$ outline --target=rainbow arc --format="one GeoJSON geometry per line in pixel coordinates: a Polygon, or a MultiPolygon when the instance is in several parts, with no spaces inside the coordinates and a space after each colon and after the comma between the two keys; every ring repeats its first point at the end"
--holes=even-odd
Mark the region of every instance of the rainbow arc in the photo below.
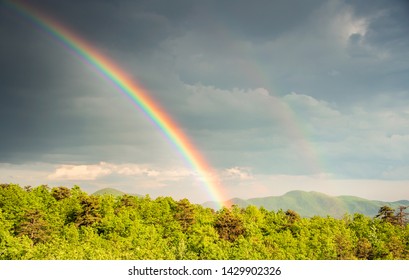
{"type": "Polygon", "coordinates": [[[172,118],[160,104],[151,97],[148,92],[139,85],[116,63],[107,56],[102,54],[99,50],[73,31],[48,15],[22,1],[9,1],[8,4],[31,22],[45,31],[93,67],[101,74],[116,85],[119,90],[133,101],[163,133],[201,178],[212,199],[216,201],[220,207],[224,206],[223,202],[225,199],[222,188],[214,170],[177,123],[172,118]]]}

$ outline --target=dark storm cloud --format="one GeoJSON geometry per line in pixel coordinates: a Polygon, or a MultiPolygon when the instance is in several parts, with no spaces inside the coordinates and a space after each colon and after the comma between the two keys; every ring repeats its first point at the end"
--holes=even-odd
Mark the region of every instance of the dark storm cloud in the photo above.
{"type": "Polygon", "coordinates": [[[291,1],[281,0],[272,1],[260,0],[250,2],[245,0],[236,1],[232,0],[224,1],[203,1],[195,0],[191,1],[181,0],[171,1],[153,0],[133,1],[129,0],[117,1],[103,1],[95,0],[77,1],[66,1],[37,0],[29,2],[35,7],[39,7],[62,22],[81,32],[83,36],[93,41],[102,43],[108,47],[110,42],[113,46],[137,50],[147,47],[154,48],[162,40],[170,36],[180,35],[187,31],[192,29],[202,32],[209,32],[216,29],[223,28],[231,30],[235,34],[248,38],[258,39],[264,41],[286,32],[305,21],[311,13],[325,1],[321,0],[306,1],[298,0],[291,1]]]}
{"type": "Polygon", "coordinates": [[[364,99],[376,93],[382,92],[405,91],[409,85],[409,80],[402,78],[408,73],[409,67],[409,2],[398,0],[388,1],[381,0],[377,1],[371,1],[369,6],[367,1],[345,1],[352,9],[354,17],[364,19],[366,22],[365,34],[354,33],[350,35],[348,43],[348,53],[350,61],[343,65],[343,73],[344,79],[341,78],[342,83],[353,82],[351,89],[355,96],[360,96],[364,99]]]}
{"type": "Polygon", "coordinates": [[[157,47],[159,43],[173,33],[178,33],[177,29],[182,22],[184,18],[189,12],[191,5],[190,1],[181,4],[177,1],[106,1],[92,0],[80,1],[76,0],[72,1],[61,1],[39,0],[37,1],[30,1],[31,6],[36,7],[40,9],[64,25],[69,27],[84,38],[96,45],[106,50],[113,49],[117,51],[128,51],[139,52],[148,50],[157,47]]]}
{"type": "MultiPolygon", "coordinates": [[[[335,1],[315,2],[306,9],[287,9],[287,5],[277,1],[263,5],[232,5],[231,9],[218,10],[207,6],[202,9],[208,17],[204,16],[197,20],[197,30],[211,30],[212,32],[195,33],[191,32],[176,49],[179,58],[178,67],[182,80],[192,84],[197,83],[209,84],[225,88],[262,86],[280,94],[286,94],[292,91],[301,92],[323,99],[330,99],[346,105],[357,100],[363,101],[374,93],[405,90],[409,83],[401,78],[407,73],[409,57],[408,46],[409,30],[407,5],[401,1],[377,1],[373,6],[366,1],[335,1]],[[339,41],[341,36],[346,36],[343,42],[339,41]],[[362,29],[360,34],[357,28],[362,29]]],[[[302,3],[286,1],[296,7],[302,7],[302,3]]]]}
{"type": "MultiPolygon", "coordinates": [[[[0,158],[2,162],[14,161],[24,161],[31,157],[42,153],[54,146],[47,143],[48,137],[56,131],[50,127],[52,122],[60,125],[63,120],[58,112],[69,100],[63,94],[64,90],[52,90],[64,85],[65,68],[60,65],[65,64],[60,51],[49,47],[47,43],[38,38],[38,33],[34,32],[15,14],[1,6],[0,33],[1,40],[0,45],[0,81],[1,85],[0,104],[0,124],[2,135],[0,142],[0,158]]],[[[75,122],[66,123],[66,131],[70,131],[75,122]]]]}
{"type": "MultiPolygon", "coordinates": [[[[270,119],[259,116],[240,114],[242,107],[234,107],[234,98],[210,104],[216,110],[209,118],[200,102],[190,104],[185,101],[190,96],[183,84],[211,86],[228,90],[235,88],[250,89],[264,87],[273,95],[284,95],[293,91],[331,101],[349,103],[357,99],[365,100],[375,92],[406,89],[408,85],[408,26],[405,20],[407,5],[399,1],[271,1],[108,1],[86,0],[66,1],[36,0],[29,2],[71,29],[116,61],[147,88],[189,132],[198,137],[226,130],[238,130],[261,125],[275,125],[270,119]],[[341,12],[353,20],[362,18],[367,20],[366,33],[349,34],[342,46],[330,36],[333,31],[326,29],[341,12]],[[192,105],[188,110],[182,106],[192,105]],[[386,53],[384,58],[376,57],[386,53]]],[[[43,32],[37,30],[11,10],[0,5],[0,126],[4,137],[0,137],[0,162],[35,161],[48,156],[64,154],[59,160],[80,157],[82,161],[115,160],[153,157],[153,147],[161,141],[152,140],[146,130],[150,124],[126,104],[124,97],[112,97],[108,83],[43,32]],[[138,145],[150,153],[127,153],[127,145],[138,145]],[[117,150],[105,147],[119,146],[117,150]]],[[[221,145],[209,135],[197,141],[215,149],[229,146],[228,140],[221,145]]],[[[248,140],[244,139],[239,146],[244,148],[248,140]]],[[[271,145],[269,141],[259,140],[266,146],[271,145]]]]}
{"type": "Polygon", "coordinates": [[[379,48],[388,50],[397,56],[407,54],[407,49],[409,46],[409,2],[404,0],[393,0],[389,1],[379,0],[375,0],[369,5],[363,1],[347,1],[353,8],[355,15],[359,17],[368,17],[369,21],[364,40],[368,43],[376,46],[379,48]]]}
{"type": "Polygon", "coordinates": [[[64,69],[61,65],[67,63],[61,58],[62,50],[55,48],[50,48],[49,43],[46,36],[43,36],[33,28],[21,21],[21,19],[15,15],[6,14],[6,11],[2,10],[1,14],[5,16],[0,18],[0,35],[2,39],[0,43],[1,82],[3,87],[16,87],[20,86],[39,87],[48,87],[63,80],[60,77],[65,75],[64,69]],[[59,65],[59,71],[55,71],[55,65],[59,65]]]}
{"type": "Polygon", "coordinates": [[[228,1],[199,1],[194,14],[190,18],[194,27],[200,30],[212,31],[217,31],[217,29],[227,29],[236,35],[259,42],[270,40],[287,32],[304,22],[316,8],[326,1],[321,0],[305,1],[298,0],[294,1],[279,0],[275,1],[264,0],[248,1],[243,0],[239,1],[230,0],[228,1]]]}
{"type": "MultiPolygon", "coordinates": [[[[130,107],[120,109],[121,105],[116,104],[112,109],[106,109],[112,98],[99,103],[92,100],[95,95],[99,96],[108,83],[100,78],[47,34],[37,29],[28,21],[2,5],[0,23],[0,37],[4,38],[0,44],[0,94],[0,124],[2,135],[7,137],[0,137],[0,162],[18,162],[47,160],[50,154],[63,154],[66,159],[81,150],[84,154],[77,154],[77,160],[100,160],[97,155],[101,153],[100,145],[126,145],[130,143],[134,145],[145,141],[143,135],[138,135],[138,126],[130,125],[132,118],[125,115],[130,107]],[[135,133],[127,133],[128,129],[135,133]]],[[[31,5],[44,11],[73,29],[83,33],[93,44],[104,45],[105,49],[115,53],[123,51],[127,46],[137,53],[141,49],[155,45],[152,40],[161,37],[159,31],[166,33],[166,28],[162,29],[161,22],[162,18],[149,13],[139,7],[135,10],[113,5],[111,1],[72,1],[68,2],[42,1],[30,1],[31,5]],[[131,40],[134,44],[119,39],[135,35],[131,40]],[[130,21],[134,10],[136,14],[134,21],[130,21]],[[155,27],[153,21],[160,22],[155,27]]],[[[106,153],[115,158],[115,153],[106,153]]],[[[64,161],[64,157],[53,161],[64,161]]]]}
{"type": "MultiPolygon", "coordinates": [[[[7,137],[0,137],[0,162],[46,161],[50,159],[61,163],[74,157],[78,161],[96,161],[106,158],[112,159],[119,156],[115,153],[125,154],[123,146],[143,144],[159,145],[144,132],[140,133],[133,117],[139,113],[130,112],[132,107],[121,107],[108,96],[105,101],[95,102],[91,97],[101,94],[102,89],[107,87],[106,81],[97,77],[75,57],[70,54],[46,33],[38,30],[28,21],[2,4],[0,22],[0,60],[1,64],[0,73],[1,92],[0,97],[0,124],[2,135],[7,137]],[[99,147],[108,145],[118,147],[114,149],[104,149],[99,147]]],[[[156,70],[167,71],[167,67],[153,65],[150,59],[145,60],[145,53],[158,48],[159,43],[177,30],[179,22],[186,14],[191,4],[179,5],[175,2],[169,3],[150,1],[29,1],[30,5],[39,9],[73,30],[116,60],[127,62],[132,74],[139,76],[147,85],[157,89],[165,82],[168,87],[172,84],[167,77],[173,76],[165,72],[161,74],[156,70]],[[136,67],[132,67],[128,54],[143,58],[136,67]],[[160,74],[162,82],[152,80],[152,73],[160,74]],[[143,64],[151,65],[144,68],[143,64]]],[[[138,159],[146,160],[146,156],[136,153],[138,159]]],[[[155,156],[155,152],[150,152],[150,157],[155,156]]]]}

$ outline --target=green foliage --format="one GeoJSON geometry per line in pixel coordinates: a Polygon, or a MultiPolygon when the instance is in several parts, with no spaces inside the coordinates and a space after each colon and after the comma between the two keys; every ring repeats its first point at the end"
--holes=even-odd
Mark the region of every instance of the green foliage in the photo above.
{"type": "Polygon", "coordinates": [[[51,194],[57,201],[67,198],[69,198],[71,196],[71,192],[69,188],[63,187],[57,187],[52,189],[51,194]]]}
{"type": "Polygon", "coordinates": [[[218,214],[215,225],[215,227],[221,239],[229,241],[235,241],[237,238],[245,233],[245,229],[242,220],[239,215],[238,215],[229,209],[223,208],[218,214]]]}
{"type": "Polygon", "coordinates": [[[49,235],[49,225],[45,218],[45,214],[41,210],[35,209],[28,209],[24,214],[21,221],[16,227],[15,232],[17,236],[21,236],[25,235],[32,240],[35,245],[40,242],[44,242],[48,239],[49,235]]]}
{"type": "MultiPolygon", "coordinates": [[[[310,218],[301,217],[296,210],[270,210],[253,206],[224,208],[218,211],[190,203],[187,199],[176,201],[169,197],[160,197],[156,198],[111,194],[88,195],[77,186],[70,189],[64,187],[50,188],[44,185],[37,187],[22,187],[12,184],[1,184],[0,189],[0,260],[39,259],[54,259],[107,260],[122,259],[179,259],[191,260],[200,259],[291,259],[409,259],[409,229],[404,206],[395,210],[389,206],[380,208],[377,216],[373,218],[361,214],[345,215],[341,218],[314,216],[310,218]]],[[[297,193],[292,193],[292,199],[298,199],[297,193]]]]}
{"type": "Polygon", "coordinates": [[[194,206],[186,199],[181,199],[177,204],[176,212],[175,214],[175,218],[180,224],[184,232],[186,232],[189,228],[195,221],[194,210],[194,206]]]}
{"type": "Polygon", "coordinates": [[[379,218],[384,221],[387,222],[393,223],[395,219],[394,214],[394,209],[393,209],[389,206],[382,206],[379,210],[377,215],[375,216],[378,218],[379,218]]]}
{"type": "Polygon", "coordinates": [[[101,219],[99,211],[100,206],[100,202],[98,197],[94,196],[87,196],[85,195],[80,197],[80,201],[79,202],[81,207],[79,211],[75,214],[75,221],[76,225],[80,227],[83,226],[91,226],[100,221],[101,219]]]}

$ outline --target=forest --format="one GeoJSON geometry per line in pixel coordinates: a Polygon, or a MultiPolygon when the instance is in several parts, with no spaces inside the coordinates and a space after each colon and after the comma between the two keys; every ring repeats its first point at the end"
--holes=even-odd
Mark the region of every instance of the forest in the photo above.
{"type": "Polygon", "coordinates": [[[409,227],[407,220],[406,208],[394,209],[387,206],[381,207],[376,217],[369,217],[362,214],[345,215],[341,218],[326,216],[302,217],[291,209],[271,211],[253,206],[224,208],[218,211],[191,203],[186,199],[177,201],[169,197],[160,197],[153,199],[148,196],[142,197],[126,195],[119,196],[107,195],[89,195],[77,186],[71,188],[63,187],[50,188],[45,185],[34,187],[21,187],[16,184],[0,184],[0,260],[53,260],[58,259],[81,260],[140,260],[144,259],[157,260],[161,259],[176,260],[230,260],[249,259],[266,260],[271,259],[294,260],[336,260],[409,259],[409,227]]]}

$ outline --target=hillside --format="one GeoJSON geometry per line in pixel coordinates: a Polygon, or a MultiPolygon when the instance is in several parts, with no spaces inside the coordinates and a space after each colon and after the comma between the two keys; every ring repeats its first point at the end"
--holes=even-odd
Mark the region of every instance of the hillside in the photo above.
{"type": "MultiPolygon", "coordinates": [[[[387,205],[395,209],[401,206],[409,206],[409,200],[403,200],[392,202],[370,200],[354,196],[330,196],[323,193],[311,191],[310,192],[295,190],[287,193],[281,196],[273,196],[247,199],[235,198],[228,200],[225,204],[230,206],[234,204],[242,208],[252,205],[259,207],[263,207],[268,210],[272,210],[276,211],[281,209],[284,210],[290,209],[295,211],[304,217],[320,216],[324,217],[328,215],[338,218],[343,216],[346,212],[347,214],[360,213],[372,217],[376,215],[381,206],[387,205]]],[[[113,188],[104,188],[93,193],[93,195],[102,195],[107,194],[115,196],[121,196],[127,193],[113,188]]],[[[209,200],[201,205],[205,207],[215,209],[219,209],[218,203],[209,200]]],[[[135,196],[142,196],[137,194],[128,194],[135,196]]]]}
{"type": "Polygon", "coordinates": [[[106,195],[121,196],[125,194],[127,194],[126,193],[116,189],[112,188],[103,188],[105,189],[101,189],[93,193],[93,195],[106,195]]]}
{"type": "MultiPolygon", "coordinates": [[[[285,210],[290,209],[295,211],[305,217],[311,217],[316,215],[321,216],[325,216],[329,215],[335,217],[341,217],[346,213],[361,213],[368,216],[375,216],[381,206],[387,205],[395,209],[400,206],[409,206],[409,200],[402,200],[394,202],[376,201],[353,196],[340,196],[336,197],[317,192],[291,191],[281,196],[273,196],[249,199],[245,200],[237,198],[232,199],[226,202],[227,205],[235,204],[241,207],[246,207],[249,205],[253,205],[259,207],[263,207],[268,210],[274,210],[276,211],[280,209],[285,210]]],[[[208,207],[215,206],[210,201],[202,205],[208,207]]]]}
{"type": "Polygon", "coordinates": [[[143,195],[132,193],[126,193],[122,191],[118,190],[114,188],[103,188],[105,189],[101,189],[91,194],[94,195],[112,195],[116,197],[119,196],[126,195],[124,194],[138,197],[143,197],[143,195]]]}

